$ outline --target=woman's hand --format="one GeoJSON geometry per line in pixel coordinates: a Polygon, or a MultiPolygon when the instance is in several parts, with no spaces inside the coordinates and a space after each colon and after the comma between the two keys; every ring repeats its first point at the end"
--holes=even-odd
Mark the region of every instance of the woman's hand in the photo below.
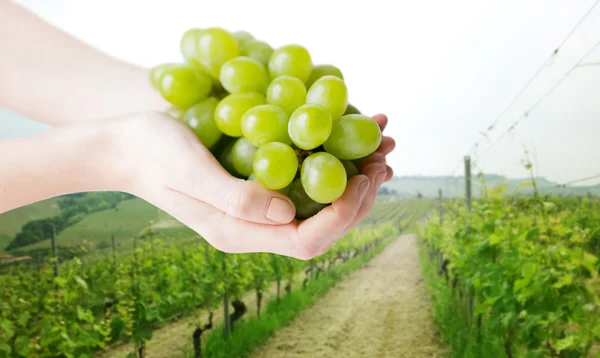
{"type": "MultiPolygon", "coordinates": [[[[341,198],[310,219],[303,221],[295,221],[295,209],[290,199],[278,192],[267,189],[255,182],[238,179],[226,172],[214,157],[183,124],[158,113],[149,113],[116,122],[112,126],[114,132],[118,134],[123,161],[120,166],[129,169],[129,178],[122,189],[144,199],[167,212],[200,234],[219,250],[235,253],[252,252],[270,252],[303,259],[309,259],[324,252],[338,239],[358,224],[371,208],[381,184],[392,177],[392,171],[386,164],[385,156],[394,149],[395,144],[392,138],[385,136],[378,151],[365,160],[361,169],[361,174],[348,181],[347,189],[341,198]]],[[[383,130],[387,122],[387,117],[381,115],[374,117],[383,130]]]]}
{"type": "MultiPolygon", "coordinates": [[[[391,168],[387,167],[385,156],[394,149],[394,141],[388,137],[384,138],[378,151],[365,159],[360,174],[350,179],[342,197],[310,219],[303,221],[295,221],[295,209],[290,199],[278,192],[266,189],[256,182],[237,179],[225,171],[214,157],[184,124],[157,112],[149,112],[109,120],[87,121],[74,125],[58,127],[38,135],[0,142],[0,153],[9,153],[0,160],[0,213],[24,205],[47,198],[69,193],[91,191],[121,191],[133,194],[144,199],[167,212],[200,234],[218,249],[227,252],[269,252],[305,259],[309,259],[324,252],[338,239],[355,226],[371,208],[381,184],[392,175],[391,168]]],[[[387,118],[381,115],[374,118],[383,129],[386,124],[387,118]]]]}

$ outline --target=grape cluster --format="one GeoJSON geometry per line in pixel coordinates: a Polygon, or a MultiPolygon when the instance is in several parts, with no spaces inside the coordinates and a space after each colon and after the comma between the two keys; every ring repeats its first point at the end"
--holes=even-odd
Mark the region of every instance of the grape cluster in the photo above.
{"type": "Polygon", "coordinates": [[[357,165],[361,159],[375,151],[381,142],[381,130],[372,118],[363,115],[348,102],[348,91],[341,71],[333,65],[313,65],[310,53],[303,46],[292,44],[275,49],[244,31],[232,33],[220,28],[186,30],[179,46],[185,62],[160,64],[151,70],[151,83],[172,106],[166,113],[184,122],[193,130],[199,139],[215,156],[226,170],[237,177],[258,182],[268,189],[279,191],[289,196],[296,206],[298,219],[307,219],[344,194],[348,178],[358,174],[357,165]]]}

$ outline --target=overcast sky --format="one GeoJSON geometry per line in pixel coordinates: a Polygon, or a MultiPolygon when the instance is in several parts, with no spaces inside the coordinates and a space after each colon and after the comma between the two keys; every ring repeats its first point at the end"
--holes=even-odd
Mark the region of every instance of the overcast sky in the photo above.
{"type": "MultiPolygon", "coordinates": [[[[398,147],[389,160],[397,175],[427,175],[450,174],[477,140],[481,140],[479,155],[490,144],[479,135],[488,127],[596,0],[396,1],[385,0],[349,1],[304,0],[295,2],[278,0],[268,1],[214,1],[20,0],[23,4],[57,26],[112,55],[140,65],[149,67],[161,62],[181,60],[178,49],[181,34],[188,28],[218,26],[231,30],[246,30],[276,47],[288,43],[300,43],[308,48],[316,64],[331,63],[341,68],[348,84],[351,102],[366,114],[385,113],[391,118],[387,133],[395,137],[398,147]]],[[[559,182],[563,182],[600,173],[600,66],[579,68],[520,125],[477,161],[485,171],[520,177],[526,175],[520,162],[524,155],[524,145],[532,152],[538,174],[559,182]]],[[[550,88],[585,53],[600,40],[600,6],[598,6],[561,50],[558,56],[488,136],[493,142],[550,88]]],[[[0,138],[26,135],[46,128],[0,110],[0,138]]],[[[600,50],[594,52],[586,62],[600,62],[600,50]]]]}

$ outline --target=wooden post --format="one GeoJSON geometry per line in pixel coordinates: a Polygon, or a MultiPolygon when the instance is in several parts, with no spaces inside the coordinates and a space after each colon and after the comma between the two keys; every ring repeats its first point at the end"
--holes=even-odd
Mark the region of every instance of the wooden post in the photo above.
{"type": "Polygon", "coordinates": [[[59,271],[59,266],[57,250],[56,241],[56,234],[55,225],[51,224],[52,229],[51,238],[51,242],[53,259],[53,263],[54,277],[58,277],[59,271]]]}
{"type": "Polygon", "coordinates": [[[224,339],[227,340],[231,331],[231,323],[229,313],[229,308],[228,285],[226,271],[225,255],[223,254],[222,268],[223,270],[225,282],[226,282],[225,287],[225,292],[223,296],[224,321],[224,339]]]}
{"type": "Polygon", "coordinates": [[[470,209],[471,211],[472,203],[472,195],[471,186],[472,182],[471,175],[471,160],[470,156],[465,156],[464,158],[465,180],[465,195],[466,205],[469,211],[470,209]]]}
{"type": "Polygon", "coordinates": [[[441,187],[438,191],[439,207],[439,221],[440,227],[443,223],[443,216],[442,201],[443,203],[442,196],[442,190],[441,187]]]}

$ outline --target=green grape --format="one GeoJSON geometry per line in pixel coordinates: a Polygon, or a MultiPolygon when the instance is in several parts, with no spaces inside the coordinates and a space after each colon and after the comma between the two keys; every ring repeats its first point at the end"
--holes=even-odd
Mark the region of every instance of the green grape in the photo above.
{"type": "Polygon", "coordinates": [[[342,164],[343,164],[347,174],[347,179],[349,179],[359,174],[357,167],[353,161],[349,160],[341,160],[342,164]]]}
{"type": "Polygon", "coordinates": [[[232,148],[232,162],[236,172],[246,177],[252,174],[253,168],[253,160],[256,152],[258,148],[251,144],[249,141],[242,137],[236,140],[232,148]]]}
{"type": "Polygon", "coordinates": [[[330,154],[325,152],[318,152],[310,155],[304,159],[301,169],[301,177],[302,185],[308,196],[316,202],[323,204],[331,203],[339,198],[344,193],[347,182],[347,175],[344,166],[337,158],[330,154]]]}
{"type": "Polygon", "coordinates": [[[215,120],[218,128],[225,134],[232,137],[240,137],[242,134],[241,124],[244,113],[251,108],[265,103],[265,99],[263,95],[252,92],[232,94],[222,99],[215,109],[215,120]]]}
{"type": "Polygon", "coordinates": [[[227,61],[238,56],[239,52],[237,42],[233,35],[221,28],[210,28],[201,30],[197,35],[197,47],[194,52],[195,55],[194,60],[203,67],[215,78],[219,78],[221,66],[227,61]]]}
{"type": "Polygon", "coordinates": [[[240,52],[241,55],[250,57],[256,60],[267,67],[269,59],[273,52],[273,48],[267,43],[263,41],[247,41],[244,46],[240,52]]]}
{"type": "Polygon", "coordinates": [[[210,149],[219,141],[222,136],[222,132],[217,128],[214,118],[215,109],[219,101],[214,97],[209,97],[192,107],[186,111],[183,119],[186,123],[193,131],[206,148],[210,149]]]}
{"type": "Polygon", "coordinates": [[[186,31],[183,35],[180,41],[180,50],[183,57],[188,63],[198,66],[199,64],[196,59],[197,58],[198,40],[199,36],[203,30],[198,28],[194,28],[186,31]]]}
{"type": "Polygon", "coordinates": [[[322,77],[327,75],[331,75],[339,78],[344,80],[342,72],[336,67],[332,65],[318,65],[313,67],[310,77],[306,84],[307,88],[310,88],[314,82],[322,77]]]}
{"type": "Polygon", "coordinates": [[[276,106],[268,104],[256,106],[246,111],[241,120],[241,127],[242,135],[254,145],[260,147],[271,142],[281,142],[287,144],[292,144],[288,134],[288,127],[289,115],[282,109],[276,106]]]}
{"type": "Polygon", "coordinates": [[[227,145],[225,145],[223,149],[218,156],[218,160],[222,167],[233,176],[240,178],[244,177],[236,171],[233,165],[232,150],[233,146],[236,142],[235,140],[231,140],[227,145]]]}
{"type": "Polygon", "coordinates": [[[289,135],[293,143],[299,148],[305,150],[311,150],[320,146],[328,139],[332,129],[332,122],[331,115],[324,108],[317,105],[306,104],[300,107],[293,113],[289,121],[288,130],[289,135]]]}
{"type": "Polygon", "coordinates": [[[225,147],[230,144],[230,143],[235,141],[235,138],[230,137],[225,135],[222,135],[219,141],[209,149],[209,150],[217,160],[218,160],[225,147]]]}
{"type": "Polygon", "coordinates": [[[312,60],[308,51],[303,47],[299,45],[286,45],[275,50],[270,57],[268,64],[268,68],[272,79],[282,75],[289,75],[297,78],[304,83],[309,79],[312,69],[312,60]]]}
{"type": "Polygon", "coordinates": [[[349,103],[347,107],[345,113],[344,111],[344,115],[351,114],[361,114],[361,113],[356,107],[349,103]]]}
{"type": "Polygon", "coordinates": [[[226,89],[229,93],[254,92],[264,94],[266,91],[268,83],[268,75],[266,70],[262,64],[255,60],[249,57],[240,56],[227,61],[222,65],[220,73],[220,81],[224,89],[226,89]]]}
{"type": "Polygon", "coordinates": [[[331,134],[327,141],[324,144],[325,150],[340,159],[358,159],[366,156],[374,152],[380,145],[382,136],[381,131],[377,123],[371,118],[363,115],[355,114],[342,116],[338,121],[334,121],[331,134]]]}
{"type": "Polygon", "coordinates": [[[276,190],[284,188],[290,184],[295,177],[298,170],[298,160],[295,151],[289,146],[283,143],[277,142],[272,142],[264,145],[259,148],[256,153],[253,164],[253,172],[258,182],[267,188],[272,190],[276,190]]]}
{"type": "Polygon", "coordinates": [[[294,204],[296,208],[296,219],[303,220],[312,217],[328,205],[325,204],[317,203],[308,196],[305,191],[302,185],[301,179],[299,178],[294,180],[289,190],[289,193],[287,194],[294,204]]]}
{"type": "MultiPolygon", "coordinates": [[[[289,184],[289,185],[281,189],[277,190],[279,192],[287,196],[289,193],[292,186],[292,183],[289,184]]],[[[258,182],[258,181],[253,173],[246,179],[250,181],[258,182]]]]}
{"type": "Polygon", "coordinates": [[[280,107],[290,114],[296,110],[299,107],[305,103],[307,90],[303,82],[296,78],[291,76],[283,75],[272,80],[267,89],[266,98],[267,103],[280,107]]]}
{"type": "Polygon", "coordinates": [[[179,120],[183,122],[184,113],[188,110],[178,107],[173,106],[171,107],[165,111],[165,114],[172,118],[179,120]]]}
{"type": "Polygon", "coordinates": [[[165,69],[160,79],[159,90],[162,96],[169,102],[177,107],[188,108],[197,103],[202,99],[208,96],[212,89],[212,81],[208,76],[200,72],[193,67],[188,65],[181,65],[165,69]]]}
{"type": "Polygon", "coordinates": [[[165,64],[161,64],[154,67],[150,70],[150,80],[152,85],[155,89],[160,91],[161,83],[161,78],[165,72],[167,70],[176,67],[181,66],[180,64],[168,63],[163,63],[165,64]]]}
{"type": "Polygon", "coordinates": [[[232,34],[234,38],[235,38],[238,45],[238,49],[242,49],[245,45],[246,44],[254,40],[254,39],[253,35],[246,31],[237,31],[232,34]]]}
{"type": "Polygon", "coordinates": [[[311,86],[307,93],[306,99],[306,103],[319,105],[325,108],[331,114],[333,122],[341,117],[347,108],[348,100],[348,95],[347,88],[343,80],[342,80],[337,77],[328,75],[320,78],[311,86]]]}

